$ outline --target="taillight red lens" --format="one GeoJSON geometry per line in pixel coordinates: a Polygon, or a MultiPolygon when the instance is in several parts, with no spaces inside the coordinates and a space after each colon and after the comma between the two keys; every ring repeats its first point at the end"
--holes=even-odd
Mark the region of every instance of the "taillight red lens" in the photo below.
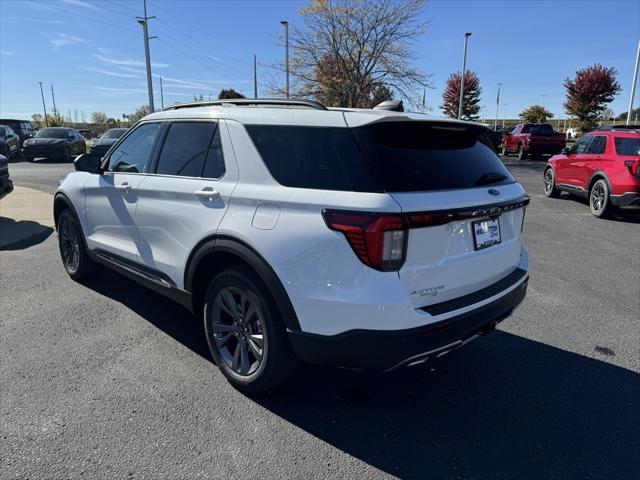
{"type": "Polygon", "coordinates": [[[408,222],[404,216],[399,215],[370,214],[359,212],[327,211],[324,214],[325,221],[330,229],[342,232],[345,236],[353,250],[361,261],[372,268],[383,271],[398,271],[404,263],[406,252],[408,222]]]}
{"type": "Polygon", "coordinates": [[[636,176],[640,176],[640,160],[625,160],[625,165],[628,169],[631,174],[632,175],[636,176]]]}

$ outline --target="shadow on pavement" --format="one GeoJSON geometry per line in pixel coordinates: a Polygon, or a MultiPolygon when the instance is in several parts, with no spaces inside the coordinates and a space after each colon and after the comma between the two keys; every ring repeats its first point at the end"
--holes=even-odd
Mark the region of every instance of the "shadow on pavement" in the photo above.
{"type": "Polygon", "coordinates": [[[15,250],[22,250],[42,242],[48,238],[54,230],[51,227],[43,225],[37,222],[24,220],[16,222],[13,218],[0,217],[0,251],[15,250]]]}
{"type": "MultiPolygon", "coordinates": [[[[409,369],[390,374],[368,374],[303,365],[291,381],[276,391],[251,399],[301,429],[342,451],[387,473],[402,478],[633,478],[637,473],[637,455],[640,450],[640,375],[619,367],[510,334],[498,331],[425,367],[409,369]]],[[[210,360],[201,323],[178,305],[116,274],[104,270],[89,286],[96,291],[121,302],[194,352],[210,360]]]]}

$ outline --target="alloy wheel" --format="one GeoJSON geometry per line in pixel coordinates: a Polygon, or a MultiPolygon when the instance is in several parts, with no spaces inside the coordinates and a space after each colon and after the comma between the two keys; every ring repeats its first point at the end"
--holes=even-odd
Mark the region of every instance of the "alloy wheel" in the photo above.
{"type": "Polygon", "coordinates": [[[63,217],[59,227],[60,245],[63,261],[65,266],[70,273],[76,273],[79,267],[80,257],[80,248],[78,236],[75,229],[70,220],[65,217],[63,217]]]}
{"type": "Polygon", "coordinates": [[[545,193],[549,194],[552,190],[554,185],[553,173],[552,173],[551,169],[547,169],[547,170],[544,175],[544,187],[545,193]]]}
{"type": "Polygon", "coordinates": [[[599,214],[603,209],[605,205],[606,199],[606,192],[604,187],[601,182],[596,182],[591,191],[590,202],[592,210],[595,214],[599,214]]]}
{"type": "Polygon", "coordinates": [[[219,353],[227,367],[237,375],[248,376],[254,373],[259,368],[265,357],[265,333],[264,322],[259,299],[253,292],[241,290],[235,287],[226,287],[219,291],[214,301],[212,311],[211,333],[219,353]]]}

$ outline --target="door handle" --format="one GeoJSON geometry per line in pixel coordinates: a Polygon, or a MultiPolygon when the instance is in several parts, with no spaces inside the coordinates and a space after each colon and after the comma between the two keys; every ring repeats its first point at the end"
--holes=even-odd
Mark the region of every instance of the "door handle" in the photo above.
{"type": "Polygon", "coordinates": [[[118,191],[119,190],[127,192],[131,189],[131,187],[129,183],[125,181],[121,183],[115,187],[118,191]]]}
{"type": "Polygon", "coordinates": [[[194,193],[196,197],[201,198],[205,198],[210,199],[217,198],[221,195],[217,191],[210,187],[206,187],[200,190],[196,190],[194,193]]]}

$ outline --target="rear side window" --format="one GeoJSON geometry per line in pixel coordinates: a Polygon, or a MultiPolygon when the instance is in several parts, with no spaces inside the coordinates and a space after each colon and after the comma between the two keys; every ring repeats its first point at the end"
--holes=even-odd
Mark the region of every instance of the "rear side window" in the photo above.
{"type": "Polygon", "coordinates": [[[157,174],[186,176],[193,177],[200,177],[202,173],[209,148],[216,126],[214,122],[176,122],[171,125],[165,139],[156,170],[157,174]]]}
{"type": "Polygon", "coordinates": [[[640,156],[640,138],[626,137],[616,137],[614,140],[616,151],[617,154],[623,156],[640,156]]]}
{"type": "Polygon", "coordinates": [[[501,185],[516,182],[497,156],[483,127],[453,125],[448,123],[395,121],[383,122],[353,129],[354,134],[373,169],[382,183],[384,190],[392,192],[423,191],[472,188],[487,185],[501,185]]]}
{"type": "Polygon", "coordinates": [[[246,125],[246,128],[265,164],[276,181],[285,186],[292,187],[331,190],[377,192],[381,191],[380,187],[348,128],[259,125],[246,125]]]}
{"type": "Polygon", "coordinates": [[[607,137],[602,135],[597,135],[593,137],[593,141],[589,144],[588,151],[589,154],[604,154],[606,147],[606,143],[607,137]]]}

